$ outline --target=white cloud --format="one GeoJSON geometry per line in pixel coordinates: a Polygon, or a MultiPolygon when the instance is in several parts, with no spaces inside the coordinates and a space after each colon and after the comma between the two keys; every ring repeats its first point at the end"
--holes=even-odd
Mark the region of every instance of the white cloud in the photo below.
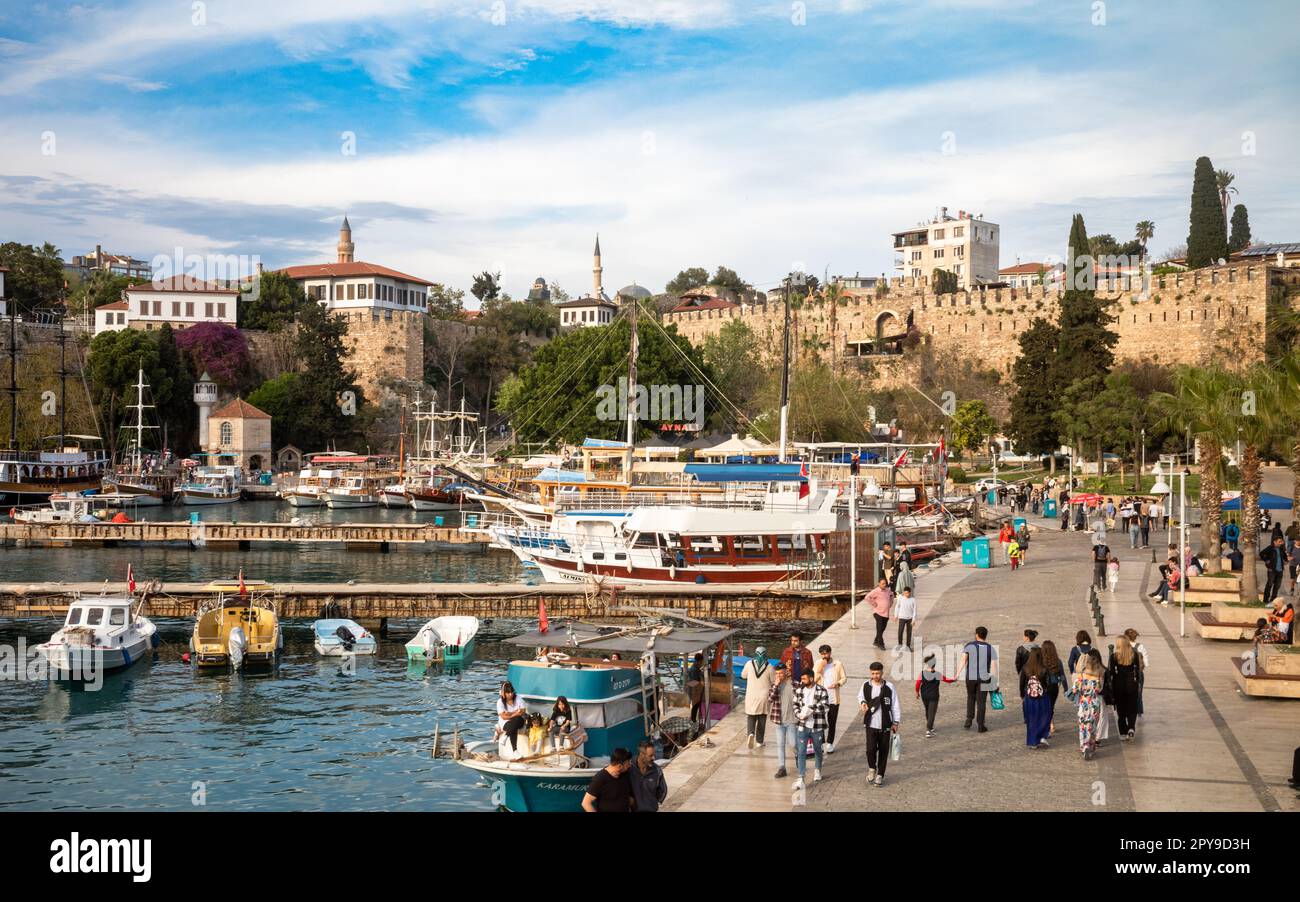
{"type": "Polygon", "coordinates": [[[135,93],[147,93],[162,90],[168,87],[165,82],[149,81],[122,74],[102,74],[97,79],[103,83],[122,86],[135,93]]]}

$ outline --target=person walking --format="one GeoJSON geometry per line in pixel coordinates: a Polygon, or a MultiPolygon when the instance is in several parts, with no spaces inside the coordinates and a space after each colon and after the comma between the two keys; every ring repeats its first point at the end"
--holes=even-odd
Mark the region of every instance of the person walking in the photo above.
{"type": "Polygon", "coordinates": [[[911,652],[912,646],[913,625],[916,614],[917,604],[910,588],[904,588],[896,599],[894,614],[898,622],[898,645],[902,646],[911,652]]]}
{"type": "Polygon", "coordinates": [[[840,704],[840,689],[847,681],[847,675],[843,666],[838,660],[833,659],[831,646],[824,644],[818,648],[819,658],[814,667],[815,682],[825,688],[828,694],[827,717],[827,730],[824,748],[826,754],[833,753],[837,727],[837,721],[840,704]]]}
{"type": "Polygon", "coordinates": [[[1260,557],[1265,563],[1267,578],[1263,596],[1263,603],[1265,607],[1269,606],[1280,592],[1288,561],[1285,545],[1285,538],[1280,534],[1274,536],[1271,543],[1260,553],[1260,557]]]}
{"type": "Polygon", "coordinates": [[[978,725],[978,732],[983,733],[988,731],[985,725],[985,713],[989,694],[997,689],[997,650],[986,641],[988,633],[986,627],[980,626],[975,629],[975,638],[964,646],[957,672],[965,681],[967,693],[966,719],[963,726],[968,730],[975,721],[978,725]]]}
{"type": "Polygon", "coordinates": [[[1055,708],[1062,690],[1068,694],[1070,690],[1070,674],[1060,657],[1053,640],[1045,640],[1041,646],[1043,665],[1043,681],[1049,703],[1049,736],[1054,734],[1054,720],[1055,708]]]}
{"type": "Polygon", "coordinates": [[[1027,561],[1027,552],[1030,542],[1030,533],[1028,523],[1024,523],[1021,527],[1016,536],[1016,540],[1019,546],[1020,554],[1019,566],[1022,567],[1026,565],[1027,561]]]}
{"type": "Polygon", "coordinates": [[[646,737],[639,742],[637,755],[629,772],[633,801],[633,810],[639,812],[657,812],[667,796],[668,789],[663,770],[656,764],[654,742],[646,737]]]}
{"type": "Polygon", "coordinates": [[[773,669],[773,681],[768,696],[768,714],[771,724],[776,727],[778,769],[774,775],[777,780],[787,776],[786,763],[786,748],[794,740],[796,723],[793,709],[794,700],[793,683],[789,676],[789,671],[784,663],[778,663],[773,669]]]}
{"type": "Polygon", "coordinates": [[[1093,586],[1100,591],[1104,591],[1106,587],[1106,570],[1111,552],[1103,537],[1098,538],[1094,535],[1094,544],[1092,548],[1093,574],[1093,586]]]}
{"type": "Polygon", "coordinates": [[[956,679],[947,677],[938,672],[936,668],[936,657],[933,653],[924,658],[924,667],[921,675],[916,682],[916,694],[923,704],[926,720],[926,738],[933,738],[935,720],[940,694],[940,683],[953,683],[956,679]]]}
{"type": "Polygon", "coordinates": [[[879,553],[878,556],[880,571],[889,588],[893,590],[896,573],[896,555],[891,544],[886,542],[879,553]]]}
{"type": "Polygon", "coordinates": [[[1023,701],[1026,691],[1026,676],[1024,672],[1024,667],[1031,653],[1040,647],[1037,641],[1038,632],[1031,628],[1026,628],[1022,634],[1022,644],[1017,647],[1013,661],[1014,668],[1018,676],[1019,690],[1019,696],[1023,701]]]}
{"type": "Polygon", "coordinates": [[[910,551],[904,551],[899,557],[895,581],[893,589],[896,595],[906,589],[914,590],[915,584],[915,578],[912,568],[912,557],[910,551]]]}
{"type": "Polygon", "coordinates": [[[583,810],[589,812],[627,812],[632,810],[632,787],[628,772],[632,768],[631,753],[625,748],[620,747],[612,750],[609,764],[595,773],[590,781],[581,803],[583,810]]]}
{"type": "Polygon", "coordinates": [[[892,739],[898,731],[901,718],[901,707],[895,686],[883,679],[883,663],[874,661],[869,667],[870,677],[861,687],[858,698],[866,732],[866,752],[869,768],[866,780],[878,787],[883,785],[892,739]]]}
{"type": "Polygon", "coordinates": [[[998,539],[1005,565],[1011,565],[1011,560],[1009,551],[1011,542],[1014,540],[1015,533],[1010,520],[1004,520],[1000,529],[998,539]]]}
{"type": "Polygon", "coordinates": [[[1117,557],[1112,553],[1109,557],[1107,564],[1107,579],[1109,590],[1113,596],[1116,591],[1120,573],[1120,563],[1117,557]]]}
{"type": "Polygon", "coordinates": [[[1074,670],[1070,697],[1076,702],[1079,731],[1079,745],[1086,761],[1090,760],[1095,756],[1097,727],[1101,712],[1101,686],[1103,673],[1099,655],[1094,649],[1090,649],[1080,656],[1074,670]]]}
{"type": "Polygon", "coordinates": [[[765,646],[759,646],[754,650],[754,655],[742,668],[741,676],[745,683],[745,710],[748,736],[747,740],[748,748],[763,747],[768,708],[768,697],[772,684],[773,670],[767,657],[765,646]]]}
{"type": "Polygon", "coordinates": [[[1075,645],[1072,649],[1067,661],[1067,669],[1071,675],[1074,673],[1079,657],[1087,653],[1092,647],[1092,641],[1088,632],[1083,630],[1077,631],[1075,645]]]}
{"type": "Polygon", "coordinates": [[[1035,750],[1041,747],[1048,747],[1051,727],[1052,710],[1044,682],[1045,670],[1041,648],[1035,647],[1029,653],[1021,672],[1024,689],[1022,696],[1022,705],[1026,727],[1026,742],[1028,747],[1035,750]]]}
{"type": "Polygon", "coordinates": [[[1126,523],[1129,536],[1131,549],[1137,549],[1141,540],[1141,523],[1140,518],[1134,510],[1131,504],[1126,506],[1126,523]]]}
{"type": "Polygon", "coordinates": [[[890,613],[893,606],[893,594],[889,588],[888,581],[885,577],[881,577],[876,589],[872,590],[866,597],[867,602],[871,605],[876,626],[876,635],[873,643],[877,648],[885,649],[884,632],[888,624],[890,613]]]}
{"type": "Polygon", "coordinates": [[[1117,717],[1117,723],[1121,741],[1133,740],[1135,734],[1140,673],[1142,662],[1126,635],[1116,637],[1115,651],[1110,655],[1107,678],[1117,717]]]}
{"type": "Polygon", "coordinates": [[[1070,492],[1066,489],[1062,489],[1058,496],[1058,507],[1061,519],[1061,530],[1064,531],[1068,529],[1070,518],[1070,492]]]}
{"type": "Polygon", "coordinates": [[[803,645],[803,633],[796,631],[791,633],[789,646],[783,650],[780,660],[787,667],[791,679],[797,687],[804,672],[811,672],[814,663],[811,651],[803,645]]]}
{"type": "Polygon", "coordinates": [[[815,760],[813,782],[819,782],[822,778],[821,772],[824,750],[823,740],[827,724],[827,712],[829,697],[825,687],[815,684],[811,670],[803,672],[801,684],[795,688],[793,702],[796,727],[794,739],[798,777],[793,786],[796,791],[805,787],[807,750],[811,744],[815,760]]]}
{"type": "Polygon", "coordinates": [[[1138,518],[1141,546],[1143,548],[1149,548],[1149,537],[1151,522],[1151,506],[1149,502],[1143,500],[1139,506],[1138,518]]]}
{"type": "Polygon", "coordinates": [[[1139,632],[1132,628],[1127,628],[1124,633],[1141,659],[1141,666],[1138,675],[1137,716],[1140,720],[1144,715],[1143,693],[1146,671],[1149,666],[1149,656],[1145,645],[1140,642],[1139,632]]]}

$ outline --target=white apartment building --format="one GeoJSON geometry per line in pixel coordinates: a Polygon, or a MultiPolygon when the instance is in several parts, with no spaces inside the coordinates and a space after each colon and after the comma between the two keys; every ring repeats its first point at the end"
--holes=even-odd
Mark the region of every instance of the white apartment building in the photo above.
{"type": "Polygon", "coordinates": [[[199,323],[216,322],[236,326],[239,290],[223,288],[213,283],[201,282],[184,275],[127,287],[122,294],[122,300],[95,309],[95,333],[131,328],[154,330],[167,322],[174,329],[184,329],[199,323]]]}
{"type": "Polygon", "coordinates": [[[895,268],[905,278],[931,280],[935,270],[946,270],[955,274],[960,288],[965,289],[998,281],[1000,226],[962,210],[957,217],[950,216],[946,206],[931,221],[893,234],[893,249],[895,253],[895,268]]]}
{"type": "Polygon", "coordinates": [[[369,309],[376,310],[423,312],[427,310],[430,282],[377,264],[355,261],[350,225],[345,215],[340,232],[337,261],[333,263],[290,266],[282,271],[302,287],[307,297],[317,301],[331,310],[369,309]]]}

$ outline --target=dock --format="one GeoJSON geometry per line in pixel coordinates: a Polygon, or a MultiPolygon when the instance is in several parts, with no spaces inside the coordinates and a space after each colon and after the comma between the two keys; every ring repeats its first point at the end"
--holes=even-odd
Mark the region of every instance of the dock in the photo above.
{"type": "Polygon", "coordinates": [[[481,536],[461,531],[460,527],[417,523],[353,523],[295,524],[288,522],[239,522],[199,521],[194,523],[187,521],[156,521],[37,524],[17,523],[0,523],[0,546],[35,547],[106,547],[168,545],[246,550],[256,545],[327,543],[349,548],[386,552],[396,546],[460,547],[464,550],[485,551],[486,543],[481,536]]]}
{"type": "MultiPolygon", "coordinates": [[[[468,615],[482,618],[537,618],[542,602],[550,620],[635,617],[635,613],[619,611],[623,605],[678,610],[696,618],[726,621],[755,620],[811,620],[831,623],[847,611],[847,591],[777,589],[766,591],[720,586],[668,586],[600,587],[590,584],[460,583],[278,583],[255,593],[273,602],[279,618],[316,619],[331,605],[332,615],[367,621],[394,619],[426,619],[447,615],[468,615]]],[[[63,616],[72,598],[128,590],[124,583],[44,583],[0,583],[0,617],[32,617],[63,616]]],[[[192,617],[201,602],[212,598],[215,592],[205,583],[156,583],[149,586],[143,612],[150,617],[192,617]]]]}

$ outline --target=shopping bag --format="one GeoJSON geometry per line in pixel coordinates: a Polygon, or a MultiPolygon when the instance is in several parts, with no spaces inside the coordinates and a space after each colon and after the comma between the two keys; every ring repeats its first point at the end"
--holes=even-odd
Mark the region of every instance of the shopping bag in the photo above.
{"type": "Polygon", "coordinates": [[[990,693],[990,707],[994,710],[1003,710],[1005,707],[1004,699],[1000,690],[995,690],[990,693]]]}
{"type": "Polygon", "coordinates": [[[896,762],[900,760],[901,754],[901,735],[895,732],[892,736],[890,750],[890,760],[896,762]]]}

